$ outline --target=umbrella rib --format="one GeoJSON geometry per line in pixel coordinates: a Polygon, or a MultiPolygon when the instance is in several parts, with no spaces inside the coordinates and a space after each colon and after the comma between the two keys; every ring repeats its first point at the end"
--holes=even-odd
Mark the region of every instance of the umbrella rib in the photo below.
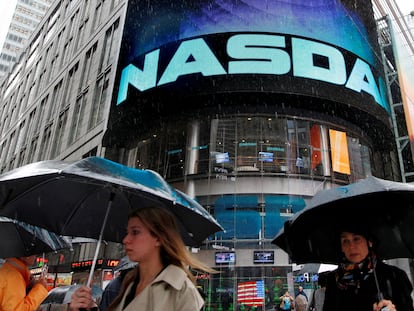
{"type": "Polygon", "coordinates": [[[5,206],[7,204],[11,204],[16,201],[23,197],[27,194],[38,188],[39,188],[57,179],[61,179],[65,177],[63,176],[58,176],[54,177],[38,183],[25,190],[20,193],[15,197],[11,200],[9,202],[9,199],[13,192],[13,189],[10,189],[7,194],[7,195],[3,201],[1,206],[5,206]]]}
{"type": "Polygon", "coordinates": [[[9,199],[12,193],[12,189],[9,189],[9,191],[7,191],[7,195],[5,196],[4,201],[3,199],[0,206],[4,206],[6,202],[8,202],[9,199]]]}

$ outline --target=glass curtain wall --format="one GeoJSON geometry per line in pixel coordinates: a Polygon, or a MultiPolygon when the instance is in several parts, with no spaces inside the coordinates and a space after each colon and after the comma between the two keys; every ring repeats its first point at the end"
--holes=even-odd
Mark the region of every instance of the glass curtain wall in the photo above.
{"type": "MultiPolygon", "coordinates": [[[[137,167],[153,169],[171,182],[182,183],[185,179],[199,181],[208,180],[207,185],[218,181],[224,186],[247,190],[241,191],[217,193],[211,188],[206,196],[197,198],[223,226],[225,230],[210,237],[204,247],[211,249],[217,245],[231,251],[243,249],[272,251],[276,254],[274,246],[270,242],[282,227],[285,220],[305,207],[306,196],[298,191],[296,182],[315,180],[321,182],[325,180],[340,183],[348,183],[370,175],[372,170],[373,156],[369,145],[360,137],[349,131],[316,121],[285,117],[265,116],[235,116],[233,117],[177,121],[166,123],[148,136],[138,142],[129,150],[128,161],[137,167]],[[271,191],[258,191],[256,185],[261,183],[274,184],[271,191]],[[296,187],[294,192],[286,189],[281,190],[281,185],[296,187]]],[[[276,266],[269,264],[254,263],[248,254],[251,264],[231,263],[217,264],[216,268],[221,273],[209,275],[198,275],[198,283],[206,295],[206,303],[205,310],[265,310],[279,304],[279,298],[285,290],[294,291],[298,285],[289,273],[290,266],[276,266]],[[243,301],[242,294],[244,288],[253,286],[260,294],[258,303],[243,301]]],[[[315,283],[311,281],[299,284],[310,290],[315,283]]]]}
{"type": "Polygon", "coordinates": [[[321,123],[293,118],[279,118],[261,116],[257,117],[240,117],[191,121],[178,121],[170,124],[166,124],[152,133],[150,137],[140,140],[130,151],[130,158],[134,158],[135,167],[154,169],[169,180],[181,179],[189,175],[205,175],[225,172],[234,175],[246,174],[285,175],[299,175],[310,178],[320,177],[337,179],[349,182],[364,178],[371,173],[371,152],[367,143],[355,135],[340,129],[333,129],[321,123]],[[341,159],[344,166],[349,166],[349,173],[335,167],[335,151],[347,156],[341,159]],[[331,137],[335,133],[335,138],[331,137]]]}

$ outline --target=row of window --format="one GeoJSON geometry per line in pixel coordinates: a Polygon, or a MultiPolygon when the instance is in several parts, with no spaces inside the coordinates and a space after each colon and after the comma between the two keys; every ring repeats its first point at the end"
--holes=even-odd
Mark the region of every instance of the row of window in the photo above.
{"type": "Polygon", "coordinates": [[[3,72],[1,71],[6,72],[7,71],[9,67],[4,65],[0,64],[0,72],[3,72]]]}
{"type": "Polygon", "coordinates": [[[22,43],[24,39],[24,38],[21,37],[13,34],[9,34],[7,37],[7,39],[18,43],[22,43]]]}
{"type": "Polygon", "coordinates": [[[8,61],[16,61],[16,58],[12,56],[5,53],[2,53],[1,55],[1,59],[8,61]]]}

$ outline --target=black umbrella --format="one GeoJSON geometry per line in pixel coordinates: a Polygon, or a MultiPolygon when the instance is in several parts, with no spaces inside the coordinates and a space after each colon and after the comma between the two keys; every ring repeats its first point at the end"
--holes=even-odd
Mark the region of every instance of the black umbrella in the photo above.
{"type": "Polygon", "coordinates": [[[65,248],[71,248],[72,246],[69,238],[60,236],[54,233],[38,227],[15,220],[4,217],[0,217],[0,258],[17,257],[23,257],[56,251],[65,248]]]}
{"type": "Polygon", "coordinates": [[[52,161],[44,161],[30,164],[6,173],[0,176],[0,215],[19,220],[39,226],[62,235],[93,238],[98,240],[97,257],[101,240],[121,242],[125,234],[128,212],[133,208],[154,205],[160,205],[171,211],[176,217],[181,228],[183,238],[187,245],[199,245],[210,235],[223,229],[218,223],[199,203],[172,187],[156,171],[135,169],[98,157],[91,157],[74,162],[52,161]]]}
{"type": "Polygon", "coordinates": [[[374,177],[369,177],[361,181],[348,185],[318,192],[304,209],[287,222],[272,242],[286,251],[294,263],[331,263],[336,264],[340,258],[339,232],[343,229],[350,228],[362,228],[373,237],[376,254],[380,259],[403,258],[414,258],[414,186],[407,184],[385,180],[374,177]]]}

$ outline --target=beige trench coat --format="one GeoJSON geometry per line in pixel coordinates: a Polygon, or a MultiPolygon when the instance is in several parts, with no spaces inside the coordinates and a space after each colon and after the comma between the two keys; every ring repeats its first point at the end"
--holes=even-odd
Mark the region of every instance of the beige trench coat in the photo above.
{"type": "Polygon", "coordinates": [[[117,306],[116,311],[166,311],[199,311],[202,307],[204,302],[200,294],[195,286],[182,269],[173,265],[169,265],[157,276],[152,283],[148,286],[137,296],[132,300],[130,304],[123,309],[125,299],[133,284],[130,284],[120,304],[117,306]]]}

